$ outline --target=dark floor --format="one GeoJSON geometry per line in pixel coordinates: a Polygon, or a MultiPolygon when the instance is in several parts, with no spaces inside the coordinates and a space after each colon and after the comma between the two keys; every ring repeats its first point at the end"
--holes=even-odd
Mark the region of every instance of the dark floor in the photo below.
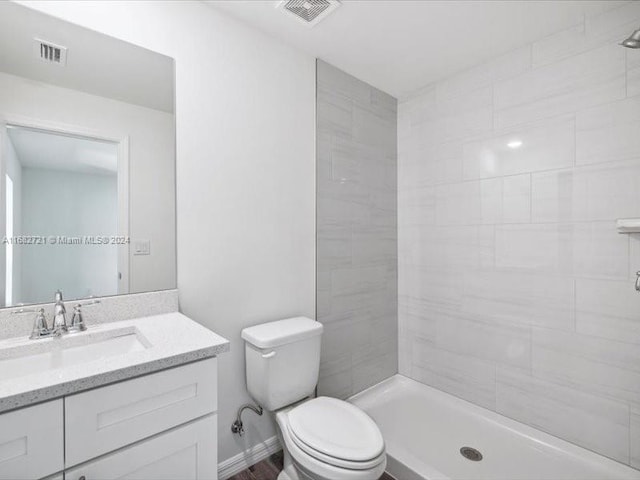
{"type": "MultiPolygon", "coordinates": [[[[254,465],[232,477],[228,480],[276,480],[278,474],[283,467],[283,453],[281,451],[274,454],[268,458],[254,465]]],[[[379,480],[395,480],[391,476],[385,473],[379,480]]]]}

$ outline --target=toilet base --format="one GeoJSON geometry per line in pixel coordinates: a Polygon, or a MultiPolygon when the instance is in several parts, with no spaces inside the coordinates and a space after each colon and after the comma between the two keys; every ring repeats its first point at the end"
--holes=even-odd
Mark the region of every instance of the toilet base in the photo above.
{"type": "Polygon", "coordinates": [[[280,428],[278,426],[278,435],[282,444],[282,452],[284,453],[284,457],[283,461],[284,467],[278,475],[278,480],[313,480],[312,478],[307,476],[303,473],[298,470],[293,463],[291,456],[285,445],[284,440],[280,432],[280,428]]]}
{"type": "Polygon", "coordinates": [[[282,470],[279,474],[276,480],[305,480],[309,477],[306,477],[303,479],[293,465],[291,465],[290,468],[286,469],[286,468],[282,470]]]}

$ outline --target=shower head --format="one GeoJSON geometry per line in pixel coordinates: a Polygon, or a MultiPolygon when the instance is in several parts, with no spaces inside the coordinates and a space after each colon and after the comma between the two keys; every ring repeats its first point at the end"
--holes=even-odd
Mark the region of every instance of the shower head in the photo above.
{"type": "Polygon", "coordinates": [[[640,29],[637,29],[626,39],[619,45],[621,45],[628,48],[636,49],[640,49],[640,29]]]}

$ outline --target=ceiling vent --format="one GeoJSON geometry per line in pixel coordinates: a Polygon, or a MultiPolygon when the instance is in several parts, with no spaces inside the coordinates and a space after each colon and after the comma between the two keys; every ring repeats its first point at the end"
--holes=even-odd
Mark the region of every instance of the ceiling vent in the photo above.
{"type": "Polygon", "coordinates": [[[340,6],[340,0],[283,0],[278,3],[276,7],[293,16],[299,21],[307,26],[311,27],[315,25],[325,18],[332,12],[340,6]]]}
{"type": "Polygon", "coordinates": [[[66,65],[67,55],[67,48],[53,43],[36,38],[34,38],[34,52],[37,57],[44,62],[57,65],[64,66],[66,65]]]}

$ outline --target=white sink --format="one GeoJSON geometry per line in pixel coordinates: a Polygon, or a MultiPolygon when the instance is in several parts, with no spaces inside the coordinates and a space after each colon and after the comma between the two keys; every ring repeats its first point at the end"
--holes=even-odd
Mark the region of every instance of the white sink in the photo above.
{"type": "Polygon", "coordinates": [[[150,346],[149,342],[145,339],[135,327],[128,327],[104,330],[88,331],[80,333],[70,334],[57,338],[49,338],[37,340],[22,340],[18,343],[12,342],[0,342],[0,376],[3,380],[12,379],[45,372],[103,360],[107,358],[144,350],[150,346]]]}

